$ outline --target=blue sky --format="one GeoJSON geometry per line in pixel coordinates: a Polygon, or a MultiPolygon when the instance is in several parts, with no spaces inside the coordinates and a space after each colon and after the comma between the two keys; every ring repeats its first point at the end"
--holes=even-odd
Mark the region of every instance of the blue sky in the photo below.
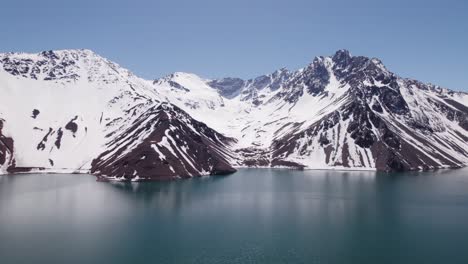
{"type": "Polygon", "coordinates": [[[352,54],[380,58],[389,69],[402,76],[409,77],[455,89],[468,91],[468,4],[463,1],[422,1],[334,0],[328,1],[308,0],[259,1],[233,0],[183,0],[161,1],[82,0],[78,1],[52,0],[32,1],[16,0],[2,2],[0,20],[0,52],[18,51],[31,52],[53,49],[88,48],[118,63],[145,78],[155,78],[177,71],[192,72],[208,78],[231,76],[249,78],[285,67],[293,70],[307,65],[315,56],[332,54],[339,49],[349,49],[352,54]]]}

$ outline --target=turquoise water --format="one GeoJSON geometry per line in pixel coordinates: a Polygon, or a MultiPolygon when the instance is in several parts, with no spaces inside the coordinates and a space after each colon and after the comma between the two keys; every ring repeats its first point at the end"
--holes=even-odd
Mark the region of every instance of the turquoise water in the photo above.
{"type": "Polygon", "coordinates": [[[421,173],[390,174],[369,172],[305,171],[257,169],[243,169],[229,176],[202,178],[169,182],[137,183],[100,183],[91,175],[30,175],[0,176],[0,263],[237,263],[468,263],[468,170],[449,170],[421,173]]]}

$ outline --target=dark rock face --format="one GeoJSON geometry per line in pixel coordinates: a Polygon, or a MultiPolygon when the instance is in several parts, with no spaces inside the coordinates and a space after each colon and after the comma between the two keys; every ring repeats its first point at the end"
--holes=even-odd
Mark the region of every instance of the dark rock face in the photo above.
{"type": "Polygon", "coordinates": [[[279,70],[278,70],[271,74],[265,75],[263,75],[247,81],[246,86],[250,87],[256,90],[262,90],[268,87],[269,87],[271,91],[275,91],[281,87],[290,77],[291,76],[290,72],[287,69],[283,68],[279,70]]]}
{"type": "MultiPolygon", "coordinates": [[[[406,92],[415,93],[415,89],[439,92],[440,99],[425,98],[430,105],[424,106],[445,116],[447,120],[455,122],[466,131],[468,127],[468,107],[456,101],[446,98],[444,94],[449,93],[437,87],[410,80],[400,79],[392,73],[388,72],[379,60],[362,57],[354,57],[344,50],[340,50],[333,57],[333,72],[339,82],[348,84],[351,88],[345,93],[346,102],[338,109],[306,128],[294,128],[287,134],[274,140],[271,146],[272,154],[270,160],[287,160],[292,155],[307,157],[312,151],[325,153],[325,163],[331,166],[358,167],[364,164],[373,164],[377,170],[384,171],[422,170],[444,167],[454,168],[464,166],[463,162],[454,157],[451,151],[463,156],[468,157],[468,149],[447,141],[434,130],[444,131],[446,128],[434,128],[429,117],[423,112],[419,114],[412,112],[401,90],[403,85],[411,88],[406,92]],[[352,151],[350,143],[371,152],[373,159],[364,151],[352,151]],[[422,144],[424,148],[414,146],[415,142],[422,144]],[[345,129],[345,138],[338,136],[345,129]]],[[[309,93],[320,96],[328,82],[326,69],[323,63],[323,58],[318,58],[288,84],[291,88],[278,95],[285,101],[295,103],[302,95],[303,91],[293,88],[303,85],[309,93]]],[[[450,133],[468,144],[468,134],[453,129],[450,133]]],[[[426,104],[416,100],[415,104],[426,104]]]]}
{"type": "Polygon", "coordinates": [[[232,154],[228,147],[236,140],[227,138],[208,127],[204,124],[193,119],[186,113],[177,107],[166,104],[162,104],[156,108],[152,108],[139,117],[130,128],[123,132],[113,141],[108,143],[107,150],[92,162],[92,172],[97,175],[104,175],[128,180],[133,179],[138,175],[138,180],[172,179],[177,177],[184,178],[203,175],[218,175],[231,173],[236,171],[228,161],[232,154]]]}
{"type": "MultiPolygon", "coordinates": [[[[344,129],[356,145],[364,149],[369,149],[374,158],[375,168],[380,171],[391,171],[426,170],[442,166],[456,168],[464,165],[455,159],[437,144],[444,140],[436,134],[429,133],[431,140],[420,135],[424,128],[416,128],[416,132],[403,125],[397,126],[373,113],[369,105],[360,105],[352,100],[349,104],[313,124],[308,128],[299,132],[295,130],[281,138],[274,141],[272,145],[272,160],[281,160],[294,153],[306,156],[311,149],[307,147],[313,145],[316,138],[326,156],[326,163],[332,166],[342,166],[347,167],[356,163],[356,157],[362,165],[369,157],[358,152],[353,156],[349,151],[349,141],[340,139],[336,132],[344,129]],[[424,144],[428,149],[432,149],[431,156],[406,139],[409,136],[424,144]],[[338,155],[342,159],[332,159],[338,155]]],[[[463,149],[456,146],[451,147],[464,155],[468,157],[468,149],[463,149]]],[[[468,143],[468,139],[466,136],[464,141],[468,143]]]]}
{"type": "Polygon", "coordinates": [[[214,88],[218,90],[220,95],[226,98],[233,98],[240,95],[242,101],[251,101],[254,106],[258,106],[264,103],[263,99],[258,95],[259,91],[269,88],[271,92],[272,91],[276,91],[286,83],[291,76],[291,73],[287,69],[283,68],[267,75],[262,75],[252,79],[247,80],[243,80],[239,78],[224,78],[210,81],[207,84],[214,88]]]}
{"type": "Polygon", "coordinates": [[[40,113],[41,112],[37,109],[34,109],[32,112],[32,116],[30,116],[34,119],[36,119],[36,118],[40,113]]]}
{"type": "Polygon", "coordinates": [[[211,87],[218,89],[221,95],[227,98],[231,98],[237,95],[239,92],[244,86],[245,85],[245,81],[239,78],[224,78],[222,79],[214,80],[208,83],[211,87]]]}
{"type": "Polygon", "coordinates": [[[60,149],[61,145],[61,141],[63,136],[63,133],[62,128],[58,128],[60,129],[57,132],[57,138],[56,136],[55,146],[58,148],[56,149],[60,149]]]}
{"type": "Polygon", "coordinates": [[[253,147],[249,147],[251,148],[245,148],[236,150],[237,153],[241,156],[242,156],[242,164],[243,166],[252,167],[270,167],[271,165],[271,161],[270,154],[268,150],[261,149],[253,147]]]}
{"type": "Polygon", "coordinates": [[[39,143],[37,146],[37,150],[39,150],[43,151],[45,149],[46,145],[47,142],[49,137],[54,131],[52,128],[49,128],[48,132],[39,143]]]}
{"type": "Polygon", "coordinates": [[[14,57],[5,56],[1,61],[4,70],[12,75],[19,76],[26,78],[48,80],[46,81],[59,80],[75,80],[79,77],[74,68],[76,58],[67,55],[61,58],[54,53],[54,51],[46,51],[39,54],[41,58],[40,60],[34,61],[30,59],[19,59],[13,56],[14,57]]]}
{"type": "Polygon", "coordinates": [[[349,51],[344,49],[340,49],[342,50],[338,50],[333,56],[332,59],[336,64],[338,67],[342,68],[346,67],[351,64],[352,64],[352,57],[349,51]]]}
{"type": "Polygon", "coordinates": [[[190,91],[190,90],[176,82],[172,81],[167,82],[169,83],[171,87],[181,90],[188,92],[190,91]]]}
{"type": "Polygon", "coordinates": [[[78,117],[79,116],[76,116],[66,124],[65,129],[70,131],[72,132],[74,137],[75,137],[75,134],[78,130],[78,123],[77,125],[76,121],[78,117]]]}
{"type": "Polygon", "coordinates": [[[444,106],[443,104],[439,104],[435,103],[436,107],[443,113],[446,115],[449,120],[458,122],[458,123],[464,130],[468,131],[468,107],[465,106],[457,102],[450,99],[446,99],[443,101],[452,107],[452,108],[444,106]]]}
{"type": "Polygon", "coordinates": [[[3,167],[4,168],[8,171],[9,171],[15,167],[15,162],[13,154],[14,154],[14,143],[13,139],[5,136],[2,133],[4,122],[4,120],[0,119],[0,171],[3,167]]]}
{"type": "MultiPolygon", "coordinates": [[[[324,90],[330,79],[330,75],[324,62],[324,57],[318,57],[314,59],[314,62],[307,67],[299,74],[290,80],[288,82],[286,86],[291,88],[296,87],[305,86],[308,93],[316,96],[324,92],[324,90]]],[[[293,93],[294,96],[287,98],[286,101],[290,102],[294,102],[298,100],[302,93],[293,93]]]]}

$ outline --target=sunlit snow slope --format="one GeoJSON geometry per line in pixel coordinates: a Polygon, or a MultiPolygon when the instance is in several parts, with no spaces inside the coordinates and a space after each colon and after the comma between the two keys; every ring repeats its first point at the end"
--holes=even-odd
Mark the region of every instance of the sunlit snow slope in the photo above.
{"type": "Polygon", "coordinates": [[[468,95],[412,80],[402,78],[388,71],[378,59],[351,55],[344,49],[329,57],[318,57],[309,65],[293,72],[283,69],[249,80],[230,78],[211,80],[187,73],[178,72],[153,81],[145,80],[88,50],[63,50],[32,54],[12,53],[0,54],[0,173],[29,171],[33,170],[87,172],[118,179],[133,179],[137,180],[185,177],[233,172],[235,166],[284,167],[323,169],[409,170],[466,166],[468,162],[468,95]]]}
{"type": "Polygon", "coordinates": [[[188,117],[183,122],[169,119],[169,125],[178,121],[177,126],[154,126],[142,118],[151,111],[158,108],[161,116],[166,111],[185,113],[181,110],[160,106],[163,102],[151,82],[138,78],[128,71],[88,50],[64,50],[43,52],[39,54],[29,54],[9,53],[0,55],[0,120],[3,126],[1,130],[0,167],[3,172],[19,172],[35,170],[54,171],[88,172],[92,170],[95,174],[116,177],[134,178],[138,175],[140,179],[151,178],[187,177],[195,175],[218,173],[233,171],[223,154],[230,152],[225,148],[234,140],[225,138],[209,145],[205,145],[206,164],[198,162],[195,169],[179,169],[183,164],[181,159],[197,157],[199,138],[206,135],[191,126],[191,122],[197,122],[188,117]],[[153,133],[178,133],[178,129],[191,132],[195,135],[184,139],[183,145],[163,144],[171,137],[163,136],[153,143],[153,159],[145,167],[137,166],[129,168],[127,159],[133,159],[138,147],[153,133]],[[168,162],[163,155],[168,149],[176,156],[168,162]],[[113,160],[113,169],[109,170],[104,160],[113,160]],[[99,158],[101,162],[93,166],[93,160],[99,158]],[[163,176],[159,171],[168,171],[163,176]],[[116,172],[110,176],[107,172],[116,172]]]}
{"type": "Polygon", "coordinates": [[[186,73],[176,73],[154,81],[158,92],[165,95],[166,99],[218,131],[239,141],[234,148],[238,155],[237,166],[281,166],[320,169],[410,170],[465,166],[468,162],[468,95],[413,80],[401,78],[388,71],[379,59],[351,55],[345,50],[341,50],[330,57],[318,57],[309,65],[292,73],[284,69],[250,80],[231,78],[208,80],[186,73]]]}

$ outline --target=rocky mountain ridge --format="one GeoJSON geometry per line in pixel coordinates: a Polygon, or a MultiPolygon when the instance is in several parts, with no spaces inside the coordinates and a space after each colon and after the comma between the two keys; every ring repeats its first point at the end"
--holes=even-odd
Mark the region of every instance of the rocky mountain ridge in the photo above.
{"type": "Polygon", "coordinates": [[[301,69],[294,71],[283,69],[249,80],[226,78],[215,80],[205,79],[193,74],[178,72],[153,81],[140,78],[116,64],[88,50],[44,51],[38,54],[10,53],[0,54],[0,172],[45,171],[89,172],[106,178],[131,180],[160,179],[229,173],[239,166],[270,167],[286,167],[316,169],[357,169],[391,171],[463,167],[468,163],[468,95],[414,80],[402,78],[387,70],[379,59],[353,55],[343,49],[328,57],[316,57],[312,63],[301,69]]]}

